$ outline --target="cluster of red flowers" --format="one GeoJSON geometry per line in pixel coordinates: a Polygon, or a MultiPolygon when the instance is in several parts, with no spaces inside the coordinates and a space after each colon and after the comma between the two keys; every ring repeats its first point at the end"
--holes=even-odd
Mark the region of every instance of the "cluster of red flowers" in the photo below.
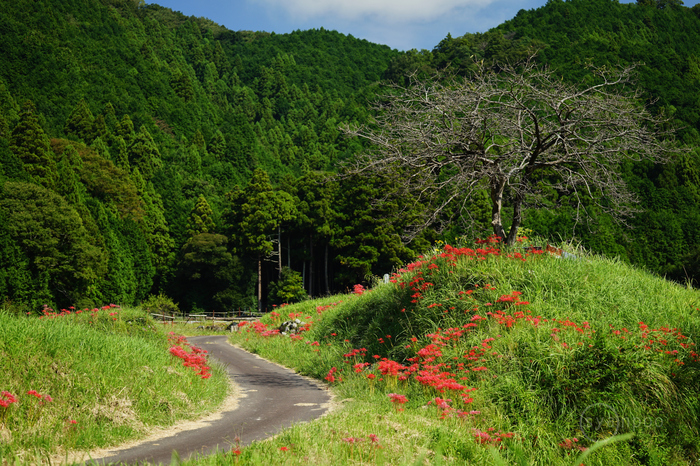
{"type": "Polygon", "coordinates": [[[453,409],[449,404],[453,401],[450,399],[444,399],[440,397],[437,397],[427,403],[429,405],[434,404],[437,409],[441,419],[444,419],[449,416],[453,409]]]}
{"type": "Polygon", "coordinates": [[[360,284],[356,284],[353,288],[353,293],[357,295],[361,295],[365,293],[366,290],[365,290],[364,286],[360,284]]]}
{"type": "Polygon", "coordinates": [[[389,393],[388,396],[391,400],[391,401],[396,407],[398,411],[403,411],[403,408],[399,407],[399,405],[402,405],[407,403],[408,402],[408,398],[404,395],[393,393],[389,393]]]}
{"type": "Polygon", "coordinates": [[[333,383],[337,381],[339,382],[343,380],[342,379],[339,375],[337,378],[335,374],[339,371],[336,367],[332,367],[329,371],[325,378],[329,383],[333,383]]]}
{"type": "Polygon", "coordinates": [[[675,363],[681,366],[687,364],[682,359],[687,353],[687,361],[694,362],[700,362],[700,355],[692,349],[696,345],[692,342],[687,342],[688,337],[682,333],[679,329],[675,328],[662,327],[653,329],[643,322],[638,322],[638,334],[626,328],[616,329],[611,325],[610,328],[613,335],[622,340],[628,340],[633,337],[639,339],[640,344],[635,346],[640,347],[647,351],[652,351],[672,358],[675,363]]]}
{"type": "Polygon", "coordinates": [[[51,396],[49,395],[43,395],[38,392],[35,390],[30,390],[26,392],[28,393],[26,394],[34,396],[40,400],[41,400],[40,403],[47,402],[52,402],[53,400],[51,396]]]}
{"type": "Polygon", "coordinates": [[[0,393],[0,407],[7,408],[12,404],[17,402],[18,401],[15,395],[7,391],[3,391],[1,392],[0,393]]]}
{"type": "Polygon", "coordinates": [[[496,432],[494,428],[488,428],[487,431],[482,431],[478,429],[473,429],[473,435],[476,441],[481,444],[497,445],[507,438],[512,438],[516,435],[512,432],[508,432],[504,433],[500,431],[496,432]]]}
{"type": "MultiPolygon", "coordinates": [[[[376,365],[366,361],[367,348],[354,349],[344,354],[345,364],[352,364],[353,370],[367,379],[372,391],[377,377],[393,389],[398,381],[407,382],[411,378],[428,389],[435,390],[436,397],[429,403],[436,406],[441,418],[456,417],[463,420],[481,413],[466,407],[474,403],[473,393],[477,388],[469,388],[468,381],[494,377],[489,372],[490,363],[503,356],[493,349],[494,343],[501,335],[485,338],[461,354],[457,352],[458,342],[477,328],[487,326],[490,332],[499,327],[506,331],[520,325],[544,328],[550,333],[552,345],[565,350],[584,344],[595,333],[588,322],[577,323],[568,319],[549,319],[532,315],[520,291],[496,292],[496,287],[490,284],[474,284],[471,289],[459,292],[455,299],[448,298],[455,306],[443,302],[424,303],[420,301],[432,293],[437,274],[452,273],[450,269],[460,257],[469,260],[486,260],[490,256],[501,256],[501,251],[495,247],[499,241],[493,237],[479,243],[484,246],[474,249],[445,246],[442,252],[430,259],[421,258],[392,275],[391,282],[406,292],[406,299],[425,308],[446,313],[459,307],[468,322],[460,327],[441,328],[425,335],[430,341],[420,344],[415,336],[405,348],[414,351],[414,356],[401,363],[376,355],[369,357],[376,359],[376,365]]],[[[677,329],[662,328],[652,329],[640,322],[639,327],[640,348],[658,352],[674,359],[679,365],[691,360],[698,363],[698,355],[693,349],[694,344],[677,329]]],[[[474,437],[479,444],[496,445],[514,436],[514,432],[503,432],[491,428],[484,430],[474,429],[474,437]]],[[[507,256],[512,259],[523,260],[542,251],[531,248],[522,253],[514,253],[507,256]]],[[[409,401],[404,394],[391,393],[387,395],[397,407],[409,401]]],[[[331,383],[341,381],[339,369],[332,367],[325,378],[331,383]]],[[[619,330],[611,329],[613,335],[626,340],[632,333],[624,328],[619,330]]],[[[565,440],[559,445],[566,449],[575,448],[577,440],[565,440]]],[[[250,328],[263,336],[269,330],[262,324],[250,328]]],[[[331,306],[319,306],[316,311],[320,314],[331,306]]],[[[385,343],[383,336],[378,342],[385,343]]]]}
{"type": "Polygon", "coordinates": [[[206,355],[207,351],[188,343],[185,337],[180,335],[176,335],[171,331],[168,338],[173,346],[168,350],[171,354],[183,360],[183,366],[192,368],[203,379],[211,378],[210,367],[206,365],[207,363],[206,355]],[[189,347],[191,353],[182,347],[189,347]]]}
{"type": "Polygon", "coordinates": [[[576,449],[580,451],[585,451],[586,449],[587,448],[577,445],[578,441],[579,442],[578,438],[575,437],[571,439],[567,438],[565,439],[560,443],[558,444],[560,447],[566,450],[571,450],[576,449]]]}
{"type": "MultiPolygon", "coordinates": [[[[76,314],[80,314],[90,312],[93,317],[97,316],[100,311],[109,311],[113,309],[119,309],[121,306],[114,304],[110,304],[97,308],[92,309],[86,308],[82,310],[76,310],[74,306],[71,306],[67,309],[61,309],[59,313],[47,305],[44,305],[42,309],[42,314],[38,319],[54,319],[60,317],[64,317],[76,314]]],[[[117,312],[113,312],[108,315],[113,316],[117,315],[117,312]]],[[[27,312],[27,315],[31,315],[31,312],[27,312]]],[[[116,321],[116,318],[112,319],[116,321]]]]}

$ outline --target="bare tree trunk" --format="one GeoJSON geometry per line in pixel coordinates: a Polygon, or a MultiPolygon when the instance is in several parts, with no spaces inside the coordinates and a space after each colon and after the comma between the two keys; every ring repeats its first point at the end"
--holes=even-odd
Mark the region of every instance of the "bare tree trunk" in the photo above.
{"type": "Polygon", "coordinates": [[[310,252],[311,260],[310,258],[309,275],[309,292],[310,296],[313,296],[314,286],[314,259],[313,242],[312,235],[309,235],[310,252]]]}
{"type": "Polygon", "coordinates": [[[281,235],[281,228],[278,224],[278,280],[281,280],[282,262],[282,256],[281,235]]]}
{"type": "Polygon", "coordinates": [[[523,212],[522,208],[524,200],[524,196],[522,193],[518,193],[514,199],[513,214],[513,219],[506,242],[507,246],[513,246],[517,238],[517,233],[518,229],[522,223],[523,219],[523,212]]]}
{"type": "Polygon", "coordinates": [[[502,223],[501,213],[503,200],[503,194],[506,182],[505,178],[501,177],[491,178],[491,184],[490,195],[492,203],[492,220],[491,222],[494,234],[503,240],[506,236],[502,223]]]}
{"type": "Polygon", "coordinates": [[[260,255],[258,258],[258,312],[262,311],[262,269],[261,265],[262,263],[262,259],[260,255]]]}
{"type": "Polygon", "coordinates": [[[325,254],[324,263],[325,271],[324,269],[325,274],[325,278],[326,292],[327,295],[330,295],[330,290],[328,274],[328,258],[329,254],[328,247],[328,243],[326,243],[325,248],[325,254]]]}

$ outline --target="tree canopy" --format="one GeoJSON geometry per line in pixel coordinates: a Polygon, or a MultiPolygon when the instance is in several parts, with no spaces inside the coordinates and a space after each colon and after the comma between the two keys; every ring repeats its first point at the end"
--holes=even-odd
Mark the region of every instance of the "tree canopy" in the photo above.
{"type": "Polygon", "coordinates": [[[667,161],[672,147],[669,140],[658,139],[673,132],[663,127],[666,118],[652,116],[638,100],[638,94],[626,92],[625,86],[630,84],[631,68],[594,70],[598,79],[592,84],[580,86],[562,81],[550,70],[530,60],[513,65],[501,64],[496,67],[486,67],[481,64],[468,76],[416,81],[407,87],[397,86],[378,103],[375,126],[347,129],[348,133],[368,139],[374,146],[358,159],[355,170],[385,173],[402,172],[406,178],[406,189],[417,193],[428,201],[427,222],[433,221],[444,207],[453,203],[463,203],[479,189],[487,189],[491,200],[493,233],[510,245],[514,243],[527,206],[540,204],[547,191],[554,191],[583,206],[582,196],[588,196],[616,218],[632,213],[633,196],[619,176],[620,164],[625,161],[648,160],[659,164],[667,161]],[[509,233],[505,232],[501,211],[506,202],[512,206],[513,213],[509,233]]]}

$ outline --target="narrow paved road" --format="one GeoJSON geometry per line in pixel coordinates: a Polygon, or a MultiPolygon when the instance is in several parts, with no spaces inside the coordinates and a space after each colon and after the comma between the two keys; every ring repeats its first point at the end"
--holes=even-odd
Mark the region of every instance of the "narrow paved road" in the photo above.
{"type": "Polygon", "coordinates": [[[207,455],[217,450],[230,450],[238,437],[242,446],[273,435],[295,423],[313,420],[324,413],[330,400],[329,392],[287,369],[268,362],[257,356],[236,348],[227,343],[227,336],[203,336],[187,338],[190,342],[208,351],[210,356],[223,364],[240,389],[242,396],[236,409],[224,413],[221,419],[212,422],[200,429],[181,432],[173,436],[141,444],[131,449],[120,451],[111,456],[93,460],[93,464],[123,463],[132,464],[140,463],[169,464],[174,450],[184,459],[197,455],[207,455]]]}

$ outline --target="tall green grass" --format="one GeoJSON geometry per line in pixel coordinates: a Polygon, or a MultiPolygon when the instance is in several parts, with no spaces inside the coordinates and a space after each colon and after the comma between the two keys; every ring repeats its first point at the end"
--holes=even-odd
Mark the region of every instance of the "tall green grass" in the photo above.
{"type": "Polygon", "coordinates": [[[286,462],[290,464],[337,464],[382,461],[393,464],[408,464],[423,460],[453,464],[574,464],[585,449],[590,449],[585,464],[697,464],[700,460],[700,365],[697,344],[700,334],[700,294],[614,260],[578,253],[574,260],[526,254],[523,249],[453,259],[438,249],[410,269],[394,276],[395,283],[380,286],[362,295],[338,296],[282,308],[279,316],[269,315],[258,324],[242,326],[233,341],[257,353],[319,379],[330,378],[343,407],[314,423],[296,426],[270,442],[243,449],[240,454],[207,460],[215,462],[286,462]],[[421,350],[436,342],[441,354],[431,364],[468,389],[469,402],[462,402],[463,390],[438,391],[417,381],[414,371],[405,379],[380,373],[378,362],[384,358],[409,366],[415,362],[420,370],[426,369],[425,359],[413,360],[421,350]],[[299,337],[282,336],[269,332],[290,316],[311,324],[299,337]],[[379,436],[381,455],[369,460],[370,433],[379,436]],[[408,399],[401,412],[390,402],[389,393],[404,394],[408,399]],[[452,400],[446,410],[435,407],[435,397],[452,400]],[[370,363],[355,373],[354,364],[370,363]],[[523,293],[509,302],[513,291],[523,293]],[[498,432],[505,434],[500,441],[493,438],[498,432]],[[294,444],[288,452],[279,449],[294,444]],[[419,290],[420,283],[431,283],[419,290]]]}
{"type": "Polygon", "coordinates": [[[12,392],[19,400],[6,408],[0,407],[0,464],[17,460],[23,463],[36,464],[53,455],[73,450],[87,451],[93,448],[113,445],[142,435],[155,425],[166,426],[180,419],[194,417],[214,408],[226,396],[229,386],[224,371],[215,367],[211,378],[203,380],[168,352],[169,344],[167,338],[155,328],[154,322],[139,309],[104,309],[60,316],[50,313],[42,318],[10,315],[0,310],[0,391],[12,392]],[[42,398],[26,392],[37,392],[42,398]]]}

